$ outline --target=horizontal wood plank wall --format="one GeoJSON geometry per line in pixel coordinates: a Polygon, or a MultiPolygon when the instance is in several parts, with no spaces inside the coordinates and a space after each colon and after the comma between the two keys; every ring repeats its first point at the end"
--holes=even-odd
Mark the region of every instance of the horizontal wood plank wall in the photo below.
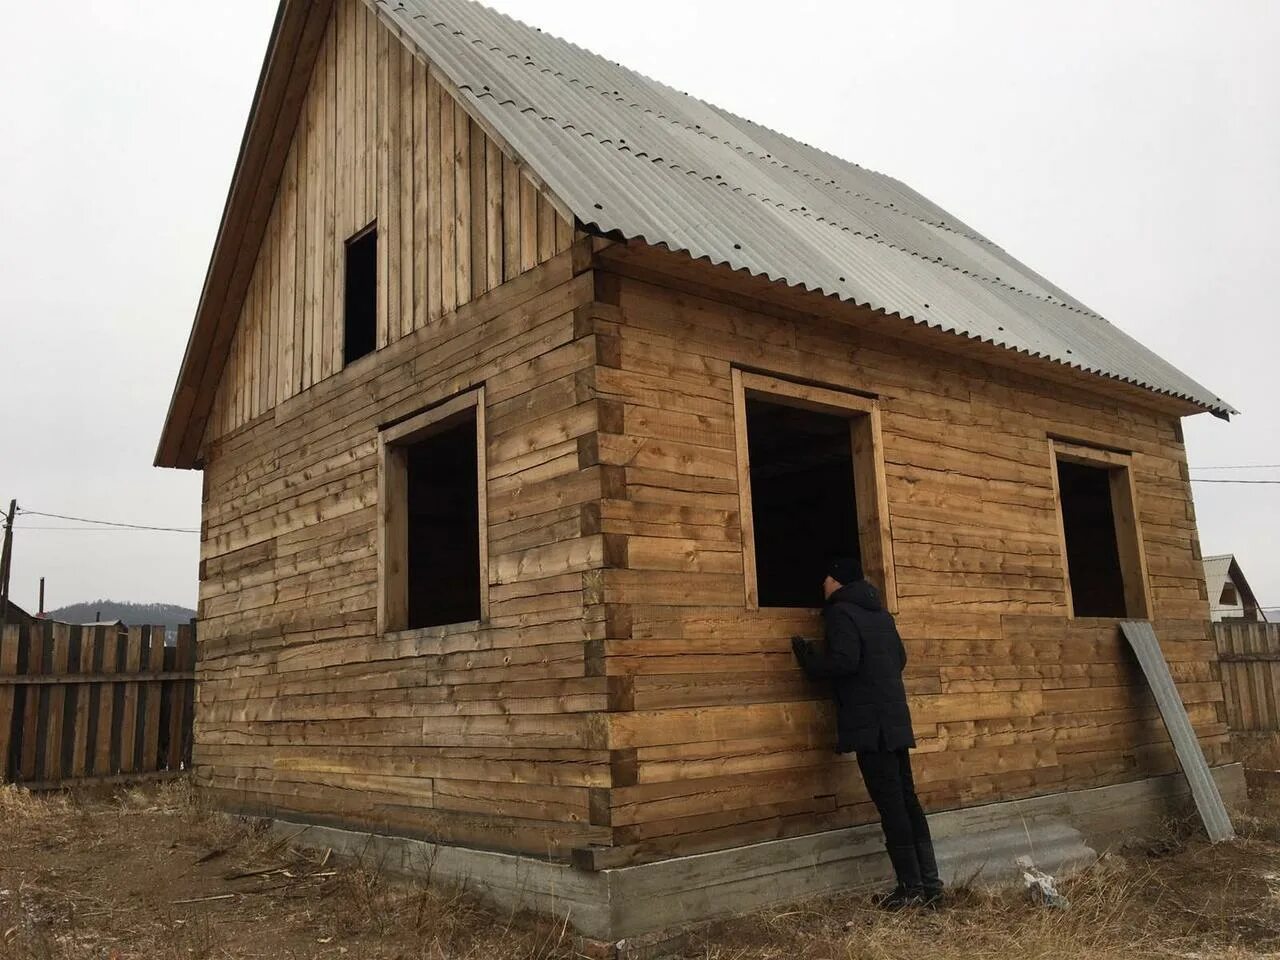
{"type": "Polygon", "coordinates": [[[345,241],[373,220],[378,220],[378,343],[379,349],[422,327],[438,324],[448,312],[568,248],[573,230],[515,164],[511,163],[415,56],[360,0],[338,0],[327,28],[206,431],[206,443],[239,428],[342,369],[345,241]]]}
{"type": "Polygon", "coordinates": [[[818,617],[805,611],[745,611],[731,379],[733,365],[873,394],[881,398],[887,490],[902,629],[909,651],[908,683],[920,747],[917,782],[927,806],[937,809],[1123,781],[1173,771],[1177,762],[1155,706],[1112,621],[1068,619],[1047,435],[1132,451],[1158,633],[1211,763],[1231,758],[1182,444],[1175,418],[886,338],[819,316],[766,315],[693,285],[681,291],[612,276],[600,286],[618,316],[594,327],[608,358],[596,373],[603,403],[617,406],[618,431],[598,436],[601,461],[622,472],[619,484],[601,506],[601,531],[619,542],[603,583],[604,603],[625,611],[595,651],[614,694],[608,724],[614,778],[607,808],[596,819],[612,828],[615,851],[595,857],[597,865],[632,862],[874,820],[853,759],[833,756],[833,722],[824,695],[796,669],[787,639],[794,633],[820,635],[818,617]]]}
{"type": "Polygon", "coordinates": [[[384,349],[374,364],[353,366],[216,443],[209,452],[202,557],[199,694],[195,756],[198,781],[227,806],[545,855],[608,840],[608,830],[588,823],[591,791],[608,783],[608,760],[597,718],[606,705],[606,680],[587,671],[586,642],[603,636],[595,592],[606,547],[593,510],[604,483],[594,455],[596,340],[586,334],[593,284],[576,248],[504,283],[384,349]],[[490,618],[480,629],[434,628],[379,637],[376,632],[377,446],[379,429],[481,384],[485,386],[490,618]]]}

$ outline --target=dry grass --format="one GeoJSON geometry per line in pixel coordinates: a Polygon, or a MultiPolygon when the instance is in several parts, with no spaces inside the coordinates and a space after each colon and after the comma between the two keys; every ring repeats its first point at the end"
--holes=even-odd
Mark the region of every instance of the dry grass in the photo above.
{"type": "MultiPolygon", "coordinates": [[[[361,867],[294,850],[246,822],[214,813],[182,782],[159,788],[93,796],[35,795],[0,787],[0,958],[124,960],[247,960],[251,958],[368,958],[372,960],[559,960],[576,956],[574,939],[563,923],[495,911],[445,883],[402,883],[361,867]]],[[[758,913],[692,931],[681,955],[699,960],[875,960],[904,957],[977,960],[1085,957],[1095,960],[1260,958],[1280,953],[1280,875],[1280,806],[1261,806],[1236,818],[1242,840],[1212,848],[1188,824],[1172,824],[1165,840],[1107,856],[1091,870],[1061,885],[1071,909],[1058,911],[1032,905],[1021,892],[955,891],[947,910],[889,915],[872,910],[861,896],[836,897],[758,913]]]]}

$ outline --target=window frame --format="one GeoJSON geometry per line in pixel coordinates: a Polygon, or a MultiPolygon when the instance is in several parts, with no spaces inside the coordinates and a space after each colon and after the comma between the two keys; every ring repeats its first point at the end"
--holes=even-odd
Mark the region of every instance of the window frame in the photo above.
{"type": "Polygon", "coordinates": [[[478,627],[489,621],[487,474],[485,407],[485,391],[483,385],[379,430],[378,444],[377,635],[384,636],[438,632],[464,627],[478,627]],[[479,620],[420,628],[408,628],[408,533],[407,448],[455,425],[474,409],[476,435],[480,610],[479,620]]]}
{"type": "Polygon", "coordinates": [[[1068,618],[1077,619],[1072,591],[1058,465],[1062,461],[1105,470],[1108,474],[1120,569],[1124,592],[1126,613],[1124,617],[1103,619],[1128,620],[1150,620],[1153,611],[1147,562],[1131,453],[1120,452],[1050,437],[1049,446],[1052,488],[1056,517],[1068,618]]]}
{"type": "Polygon", "coordinates": [[[880,590],[886,610],[897,613],[898,603],[881,428],[881,407],[878,399],[830,387],[811,385],[734,367],[732,371],[735,440],[739,494],[745,605],[748,610],[790,610],[795,608],[760,607],[759,600],[751,486],[746,402],[748,398],[846,418],[850,421],[854,495],[858,521],[859,546],[865,575],[880,590]]]}

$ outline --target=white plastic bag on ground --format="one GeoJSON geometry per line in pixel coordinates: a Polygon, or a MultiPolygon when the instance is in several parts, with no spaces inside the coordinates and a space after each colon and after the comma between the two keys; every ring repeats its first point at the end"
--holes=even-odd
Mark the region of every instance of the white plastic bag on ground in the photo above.
{"type": "Polygon", "coordinates": [[[1069,909],[1069,901],[1057,891],[1054,878],[1035,867],[1029,857],[1019,857],[1016,862],[1023,872],[1024,881],[1029,894],[1034,902],[1056,909],[1069,909]]]}

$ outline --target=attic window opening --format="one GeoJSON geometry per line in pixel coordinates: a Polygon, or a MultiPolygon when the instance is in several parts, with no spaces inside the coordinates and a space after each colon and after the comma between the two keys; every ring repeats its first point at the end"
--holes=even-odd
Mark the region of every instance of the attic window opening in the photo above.
{"type": "Polygon", "coordinates": [[[344,326],[343,357],[345,366],[375,351],[377,344],[377,230],[375,222],[346,241],[345,250],[344,326]]]}
{"type": "Polygon", "coordinates": [[[379,618],[383,633],[484,621],[487,604],[487,523],[482,390],[457,398],[382,433],[380,500],[381,521],[379,618]]]}
{"type": "Polygon", "coordinates": [[[1128,456],[1051,441],[1069,606],[1073,617],[1145,619],[1150,615],[1145,559],[1128,456]]]}
{"type": "Polygon", "coordinates": [[[1219,600],[1219,604],[1223,606],[1235,606],[1239,605],[1239,596],[1236,588],[1234,584],[1227,582],[1223,587],[1219,600]]]}
{"type": "Polygon", "coordinates": [[[825,566],[835,556],[859,557],[868,578],[882,590],[890,607],[897,603],[893,593],[887,522],[879,493],[883,487],[883,464],[878,448],[878,409],[874,400],[823,388],[809,387],[756,374],[735,371],[739,473],[746,599],[749,608],[820,608],[825,566]]]}

